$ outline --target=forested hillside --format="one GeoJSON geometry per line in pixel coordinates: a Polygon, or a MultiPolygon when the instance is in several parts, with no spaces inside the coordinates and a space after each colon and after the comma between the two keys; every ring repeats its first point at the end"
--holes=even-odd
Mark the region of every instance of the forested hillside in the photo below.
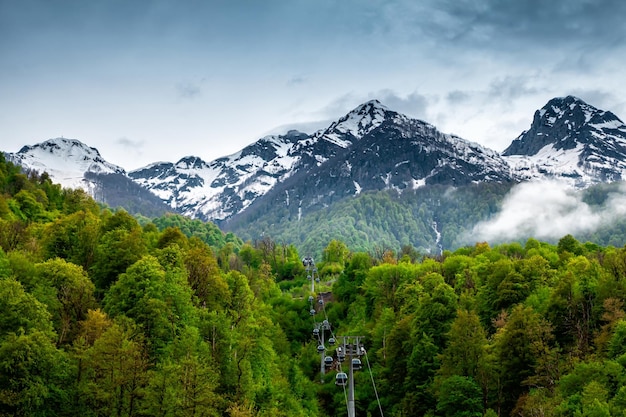
{"type": "MultiPolygon", "coordinates": [[[[298,249],[266,238],[246,243],[212,225],[175,216],[138,220],[125,212],[101,207],[81,191],[60,189],[45,176],[26,176],[0,156],[0,415],[57,416],[346,416],[346,391],[335,385],[336,367],[330,368],[320,383],[320,354],[312,330],[322,317],[311,315],[309,297],[324,294],[324,311],[335,335],[361,335],[367,354],[355,382],[357,415],[458,417],[501,416],[624,416],[626,409],[626,249],[581,242],[568,234],[552,245],[531,238],[524,242],[494,245],[484,242],[432,257],[408,244],[395,251],[381,243],[379,251],[353,251],[329,229],[322,253],[316,259],[320,280],[313,295],[298,249]]],[[[388,214],[388,222],[410,218],[410,212],[388,214]]],[[[364,209],[386,206],[374,199],[361,201],[364,209]]],[[[491,198],[483,200],[487,211],[491,198]]]]}
{"type": "Polygon", "coordinates": [[[303,253],[319,255],[330,239],[341,239],[351,250],[371,252],[390,249],[396,250],[406,245],[414,246],[422,252],[437,253],[443,248],[455,248],[466,245],[467,235],[475,224],[496,213],[502,200],[513,184],[482,183],[458,187],[440,186],[429,186],[414,190],[406,190],[401,193],[391,190],[365,192],[360,195],[344,199],[337,203],[302,214],[297,205],[271,204],[260,205],[222,226],[245,239],[254,240],[262,236],[270,236],[274,239],[295,244],[303,253]]]}
{"type": "MultiPolygon", "coordinates": [[[[271,204],[260,205],[221,226],[244,239],[254,241],[268,236],[277,241],[293,244],[304,254],[320,256],[323,249],[330,239],[342,240],[352,251],[379,252],[390,249],[396,251],[409,244],[423,253],[440,254],[441,250],[452,250],[475,243],[474,227],[497,216],[502,210],[503,203],[516,190],[513,184],[480,183],[455,187],[439,185],[422,187],[415,190],[406,190],[400,193],[394,190],[370,191],[345,199],[332,205],[307,212],[299,209],[297,205],[271,204]]],[[[607,202],[616,196],[624,196],[624,182],[594,185],[584,190],[567,190],[568,203],[558,207],[542,203],[539,197],[536,206],[520,208],[518,210],[531,210],[557,220],[571,212],[573,203],[579,202],[583,212],[611,219],[589,227],[576,226],[570,233],[580,241],[591,241],[604,246],[611,245],[620,247],[626,244],[626,219],[614,213],[624,204],[613,204],[614,210],[607,210],[607,202]]],[[[505,242],[510,243],[514,241],[523,244],[534,234],[520,227],[509,227],[514,231],[505,242]]],[[[555,244],[562,235],[554,235],[549,242],[555,244]]],[[[585,216],[580,215],[577,220],[585,223],[585,216]]]]}

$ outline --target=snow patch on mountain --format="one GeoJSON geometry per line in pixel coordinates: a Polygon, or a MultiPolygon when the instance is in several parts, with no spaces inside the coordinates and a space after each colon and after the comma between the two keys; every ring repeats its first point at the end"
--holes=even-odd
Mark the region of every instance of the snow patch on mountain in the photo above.
{"type": "Polygon", "coordinates": [[[292,172],[294,166],[299,160],[299,156],[291,154],[294,144],[309,135],[296,131],[290,131],[285,135],[269,135],[235,153],[207,163],[197,158],[192,161],[188,157],[162,170],[151,165],[129,173],[132,178],[166,200],[172,206],[184,214],[205,219],[222,220],[245,209],[257,198],[272,189],[277,182],[285,180],[292,172]]]}
{"type": "Polygon", "coordinates": [[[573,96],[551,99],[544,107],[536,112],[530,129],[522,133],[502,154],[511,166],[514,173],[524,180],[547,178],[560,179],[577,188],[582,188],[601,182],[610,182],[626,179],[626,125],[612,113],[598,109],[573,96]]]}
{"type": "Polygon", "coordinates": [[[355,181],[353,181],[354,187],[355,187],[355,191],[354,195],[359,195],[361,193],[362,189],[362,187],[355,181]]]}
{"type": "Polygon", "coordinates": [[[316,204],[327,205],[329,195],[341,196],[358,195],[368,190],[390,189],[400,193],[433,184],[456,185],[489,181],[499,182],[522,181],[544,178],[560,179],[575,187],[585,187],[598,182],[615,181],[626,178],[626,125],[612,113],[600,110],[572,96],[554,99],[536,112],[530,129],[524,132],[501,154],[470,141],[440,132],[432,125],[395,112],[375,100],[364,103],[324,128],[309,135],[293,129],[284,134],[267,135],[236,153],[208,162],[196,156],[188,156],[176,162],[158,162],[128,173],[121,168],[105,161],[96,150],[72,139],[56,138],[8,155],[9,159],[27,168],[48,172],[51,178],[65,187],[92,189],[94,185],[84,178],[85,172],[124,174],[159,197],[177,212],[206,220],[226,220],[242,212],[273,190],[286,197],[287,204],[298,201],[298,216],[316,204]],[[284,191],[280,184],[302,183],[284,191]],[[315,190],[317,196],[304,198],[310,188],[315,190]],[[319,194],[324,187],[326,195],[319,194]]]}
{"type": "MultiPolygon", "coordinates": [[[[255,201],[298,172],[318,167],[335,157],[339,153],[382,124],[393,113],[379,102],[374,100],[359,106],[326,128],[311,135],[296,131],[290,131],[283,135],[268,135],[238,152],[192,169],[180,162],[171,166],[161,168],[150,166],[129,173],[132,178],[166,200],[169,204],[185,214],[196,216],[204,219],[223,220],[243,211],[255,201]]],[[[351,171],[351,166],[347,165],[347,171],[351,171]]]]}
{"type": "Polygon", "coordinates": [[[548,144],[534,155],[528,156],[517,155],[505,157],[507,161],[511,166],[513,171],[524,180],[529,180],[538,179],[543,177],[568,179],[572,186],[582,183],[585,184],[591,182],[591,178],[578,166],[580,154],[585,146],[579,143],[575,149],[556,149],[553,144],[548,144]]]}
{"type": "Polygon", "coordinates": [[[413,179],[411,186],[412,189],[415,190],[426,185],[426,183],[425,179],[413,179]]]}
{"type": "Polygon", "coordinates": [[[354,137],[359,139],[377,127],[381,125],[384,120],[389,109],[377,100],[371,100],[359,106],[337,121],[331,124],[325,131],[325,139],[331,141],[335,140],[340,146],[345,147],[349,145],[349,141],[338,139],[338,134],[349,134],[354,137]]]}
{"type": "Polygon", "coordinates": [[[26,168],[34,170],[40,173],[47,172],[52,180],[66,188],[82,188],[89,192],[93,192],[94,184],[85,178],[85,173],[107,174],[116,173],[125,175],[125,170],[104,160],[97,149],[88,146],[76,139],[60,138],[53,138],[32,146],[25,146],[16,153],[8,155],[10,160],[26,168]]]}

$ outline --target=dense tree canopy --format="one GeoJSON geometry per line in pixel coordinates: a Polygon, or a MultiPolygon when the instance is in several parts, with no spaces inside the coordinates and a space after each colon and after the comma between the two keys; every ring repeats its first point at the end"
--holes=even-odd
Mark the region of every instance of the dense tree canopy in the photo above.
{"type": "MultiPolygon", "coordinates": [[[[366,349],[360,359],[364,368],[355,375],[355,404],[358,415],[417,416],[624,416],[626,409],[626,249],[583,242],[568,234],[555,244],[532,240],[490,246],[486,241],[428,257],[407,243],[382,242],[375,250],[354,252],[354,246],[329,233],[315,259],[321,281],[311,284],[297,248],[266,238],[245,243],[209,224],[170,215],[152,220],[98,206],[84,192],[55,187],[46,176],[26,175],[0,157],[0,415],[67,416],[329,416],[346,414],[346,394],[333,382],[342,365],[330,343],[320,355],[312,330],[328,319],[333,337],[360,335],[366,349]],[[322,377],[319,370],[325,354],[334,359],[322,377]]],[[[364,210],[378,211],[387,201],[373,197],[359,201],[364,210]]],[[[389,213],[388,220],[407,219],[408,213],[389,213]]]]}

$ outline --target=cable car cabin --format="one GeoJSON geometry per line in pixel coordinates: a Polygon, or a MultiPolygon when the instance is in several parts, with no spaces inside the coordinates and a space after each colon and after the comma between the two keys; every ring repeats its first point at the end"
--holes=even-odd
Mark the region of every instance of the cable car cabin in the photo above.
{"type": "Polygon", "coordinates": [[[328,342],[331,346],[335,344],[336,342],[335,338],[333,337],[331,337],[328,341],[328,342]]]}
{"type": "Polygon", "coordinates": [[[316,314],[316,310],[315,309],[311,309],[310,312],[310,313],[312,316],[316,314]]]}
{"type": "Polygon", "coordinates": [[[334,361],[332,357],[330,356],[325,356],[324,361],[325,366],[329,368],[330,367],[332,366],[334,361]]]}
{"type": "Polygon", "coordinates": [[[360,359],[356,358],[355,358],[353,359],[352,360],[352,369],[355,370],[359,370],[362,368],[362,364],[360,359]]]}
{"type": "Polygon", "coordinates": [[[341,372],[336,375],[336,379],[335,384],[339,386],[346,386],[348,379],[348,377],[346,373],[345,372],[341,372]]]}
{"type": "Polygon", "coordinates": [[[320,344],[321,345],[318,345],[317,350],[319,353],[320,351],[320,353],[325,351],[326,350],[325,346],[320,344]]]}
{"type": "Polygon", "coordinates": [[[337,358],[339,362],[344,362],[344,361],[346,357],[347,356],[343,353],[339,352],[337,354],[337,358]]]}
{"type": "Polygon", "coordinates": [[[314,337],[318,337],[320,333],[320,330],[318,328],[314,328],[313,331],[313,335],[314,337]]]}

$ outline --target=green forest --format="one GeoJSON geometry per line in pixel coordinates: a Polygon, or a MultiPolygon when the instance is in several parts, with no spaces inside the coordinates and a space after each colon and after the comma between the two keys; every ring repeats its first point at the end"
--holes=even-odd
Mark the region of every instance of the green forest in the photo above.
{"type": "Polygon", "coordinates": [[[261,236],[271,236],[277,240],[292,243],[305,253],[321,256],[322,249],[333,239],[342,240],[352,251],[379,252],[389,249],[396,251],[403,246],[410,244],[422,252],[438,253],[437,232],[441,234],[441,245],[445,248],[456,248],[464,245],[475,224],[497,213],[501,202],[513,184],[481,183],[455,187],[433,185],[399,193],[394,190],[369,191],[337,201],[320,208],[302,208],[296,204],[286,205],[273,200],[250,206],[246,211],[225,222],[222,226],[247,240],[253,240],[261,236]]]}
{"type": "MultiPolygon", "coordinates": [[[[322,208],[312,209],[301,208],[296,204],[287,205],[276,200],[251,205],[245,212],[221,224],[222,229],[231,231],[244,240],[254,240],[264,236],[293,244],[303,253],[321,256],[322,249],[333,239],[342,240],[352,251],[381,252],[388,250],[398,251],[402,246],[411,245],[423,253],[440,254],[441,248],[451,250],[476,243],[472,240],[474,227],[479,223],[491,219],[501,211],[503,202],[512,190],[513,183],[503,184],[487,182],[460,186],[431,185],[399,193],[394,190],[369,191],[334,202],[322,208]],[[437,245],[437,232],[441,240],[437,245]]],[[[579,241],[590,241],[600,245],[622,247],[626,242],[626,219],[617,219],[600,225],[592,230],[571,232],[579,241]]],[[[591,213],[601,213],[606,202],[616,195],[621,195],[622,182],[597,184],[571,194],[588,206],[591,213]]],[[[529,233],[518,231],[513,239],[524,246],[527,239],[536,237],[529,233]]],[[[556,244],[561,236],[557,236],[550,243],[556,244]]],[[[491,243],[514,243],[508,241],[491,243]]]]}
{"type": "Polygon", "coordinates": [[[315,262],[319,279],[312,294],[310,276],[296,247],[267,238],[245,242],[233,234],[225,234],[214,225],[172,214],[152,219],[101,206],[82,191],[64,189],[52,183],[47,175],[26,174],[0,156],[0,416],[347,416],[345,389],[335,383],[338,374],[337,361],[321,376],[320,361],[326,354],[336,359],[336,348],[328,344],[320,356],[319,339],[313,336],[322,320],[328,320],[334,337],[360,335],[365,351],[362,369],[354,374],[356,416],[498,417],[626,416],[626,248],[580,241],[568,234],[553,244],[532,239],[496,245],[480,242],[435,256],[408,245],[368,252],[350,249],[350,245],[329,234],[315,262]]]}

